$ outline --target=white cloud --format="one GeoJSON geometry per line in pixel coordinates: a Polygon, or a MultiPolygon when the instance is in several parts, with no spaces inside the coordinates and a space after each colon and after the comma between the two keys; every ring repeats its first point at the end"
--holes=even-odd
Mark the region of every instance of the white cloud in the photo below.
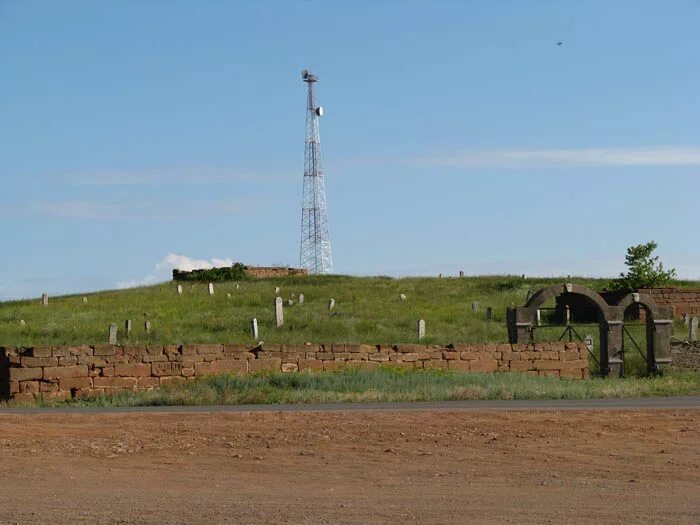
{"type": "Polygon", "coordinates": [[[700,146],[658,146],[654,147],[622,148],[538,149],[513,149],[457,152],[449,155],[416,158],[411,161],[414,165],[460,168],[480,168],[489,167],[512,168],[547,167],[643,166],[679,166],[700,165],[700,146]]]}
{"type": "Polygon", "coordinates": [[[205,183],[209,184],[246,181],[263,181],[276,180],[289,177],[281,174],[270,172],[254,172],[225,168],[202,167],[202,168],[187,167],[171,169],[163,168],[148,170],[122,171],[117,170],[111,171],[96,171],[88,173],[71,174],[66,176],[77,185],[96,186],[152,186],[164,184],[200,184],[205,183]]]}
{"type": "Polygon", "coordinates": [[[154,267],[153,271],[140,280],[126,280],[117,282],[116,287],[122,289],[149,285],[168,280],[171,278],[173,269],[188,271],[199,269],[207,269],[217,267],[223,267],[230,266],[235,262],[230,258],[194,259],[185,255],[169,253],[158,263],[154,267]]]}

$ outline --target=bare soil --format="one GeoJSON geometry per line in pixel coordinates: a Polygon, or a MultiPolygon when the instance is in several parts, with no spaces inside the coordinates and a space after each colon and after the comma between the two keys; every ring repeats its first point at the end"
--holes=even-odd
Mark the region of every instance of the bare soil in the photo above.
{"type": "Polygon", "coordinates": [[[407,523],[700,523],[700,412],[691,410],[663,411],[590,411],[566,412],[345,412],[162,414],[76,414],[0,415],[1,523],[407,523]]]}

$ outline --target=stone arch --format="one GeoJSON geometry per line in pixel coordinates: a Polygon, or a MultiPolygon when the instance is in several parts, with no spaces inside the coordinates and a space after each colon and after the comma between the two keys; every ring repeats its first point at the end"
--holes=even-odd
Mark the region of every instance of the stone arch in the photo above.
{"type": "MultiPolygon", "coordinates": [[[[508,334],[510,343],[525,343],[533,341],[533,329],[536,322],[537,310],[549,300],[563,294],[573,294],[583,296],[596,307],[598,314],[600,361],[601,373],[606,376],[610,370],[609,348],[608,344],[610,333],[619,326],[619,332],[622,333],[622,321],[618,313],[620,308],[612,307],[595,291],[585,286],[570,283],[542,288],[532,295],[524,307],[514,308],[509,309],[507,313],[508,319],[508,334]]],[[[619,337],[620,345],[623,338],[619,337]]],[[[619,349],[613,349],[619,354],[619,349]]]]}
{"type": "MultiPolygon", "coordinates": [[[[670,343],[673,327],[673,313],[671,307],[657,305],[649,294],[635,292],[628,294],[619,300],[615,306],[618,310],[619,317],[624,320],[625,311],[633,304],[640,304],[646,309],[646,328],[647,350],[646,360],[648,373],[655,373],[662,367],[671,363],[670,343]]],[[[621,328],[619,336],[619,349],[624,352],[624,334],[621,328]]],[[[625,370],[621,369],[619,373],[623,374],[625,370]]]]}

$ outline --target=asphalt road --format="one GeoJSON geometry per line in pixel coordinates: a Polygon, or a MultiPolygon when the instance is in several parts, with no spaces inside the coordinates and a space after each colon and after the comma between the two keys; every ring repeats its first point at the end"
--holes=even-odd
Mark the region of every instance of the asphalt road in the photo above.
{"type": "Polygon", "coordinates": [[[540,410],[566,411],[575,410],[694,409],[700,409],[700,397],[657,397],[626,399],[552,400],[501,400],[383,403],[350,403],[274,405],[235,405],[116,407],[7,408],[0,409],[0,414],[34,414],[79,413],[83,414],[162,413],[202,413],[225,412],[274,412],[323,411],[328,412],[357,411],[469,411],[488,410],[517,411],[540,410]]]}

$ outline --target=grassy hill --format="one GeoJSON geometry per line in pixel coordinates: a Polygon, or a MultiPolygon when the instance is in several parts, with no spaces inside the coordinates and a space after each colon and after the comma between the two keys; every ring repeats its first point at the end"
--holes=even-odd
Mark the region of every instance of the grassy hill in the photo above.
{"type": "MultiPolygon", "coordinates": [[[[174,282],[147,287],[87,294],[87,303],[83,303],[83,294],[50,298],[49,306],[43,307],[39,300],[0,302],[0,344],[17,345],[106,343],[109,323],[119,324],[119,343],[164,343],[253,342],[250,331],[250,322],[253,317],[258,319],[261,340],[270,343],[337,342],[389,343],[417,342],[417,319],[426,320],[426,343],[475,342],[506,342],[505,310],[508,305],[523,305],[528,292],[547,285],[561,283],[564,279],[525,279],[513,276],[450,278],[414,278],[394,279],[382,277],[310,276],[246,281],[215,284],[215,296],[208,295],[206,283],[183,283],[184,293],[178,296],[174,282]],[[277,329],[274,320],[275,286],[280,287],[280,295],[285,301],[285,324],[277,329]],[[133,330],[128,340],[124,335],[125,319],[132,319],[133,330]],[[485,311],[488,306],[493,307],[493,322],[487,322],[485,311]],[[151,321],[152,332],[145,334],[144,319],[151,321]],[[329,313],[328,302],[332,297],[336,302],[336,308],[329,313]],[[478,312],[472,312],[472,302],[479,302],[478,312]],[[305,303],[299,304],[298,295],[304,293],[305,303]],[[286,306],[287,298],[294,301],[293,306],[286,306]]],[[[567,280],[601,290],[608,280],[572,278],[567,280]]],[[[551,328],[541,332],[543,338],[557,339],[563,330],[551,328]]],[[[592,326],[586,333],[597,333],[592,326]]],[[[700,283],[683,283],[696,286],[700,283]]]]}

